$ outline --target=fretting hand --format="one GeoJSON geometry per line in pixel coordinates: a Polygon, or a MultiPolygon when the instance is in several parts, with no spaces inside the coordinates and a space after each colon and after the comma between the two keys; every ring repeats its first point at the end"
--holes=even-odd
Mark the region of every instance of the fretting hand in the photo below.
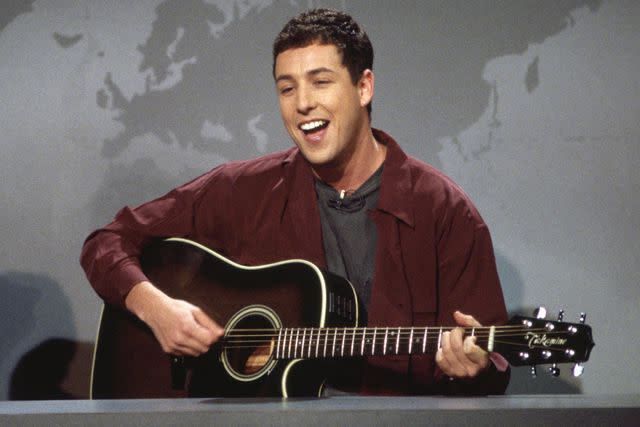
{"type": "Polygon", "coordinates": [[[450,377],[456,379],[469,379],[475,377],[488,368],[490,363],[489,354],[476,344],[476,337],[468,336],[464,338],[464,331],[463,327],[481,327],[482,325],[472,316],[456,311],[454,314],[454,321],[461,327],[455,328],[451,331],[443,332],[441,339],[441,347],[436,354],[436,363],[443,372],[450,377]]]}

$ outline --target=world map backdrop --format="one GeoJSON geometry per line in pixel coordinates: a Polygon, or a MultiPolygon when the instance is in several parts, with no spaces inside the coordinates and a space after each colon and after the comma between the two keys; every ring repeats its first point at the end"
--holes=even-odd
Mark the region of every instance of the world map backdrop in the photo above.
{"type": "Polygon", "coordinates": [[[632,0],[485,1],[388,1],[148,0],[132,2],[26,0],[0,4],[0,178],[0,238],[0,346],[0,398],[86,397],[91,349],[101,304],[90,288],[77,261],[86,234],[110,220],[120,208],[153,198],[225,161],[255,157],[292,145],[282,126],[271,71],[271,41],[288,19],[308,7],[331,6],[351,12],[367,31],[375,47],[376,92],[373,104],[373,125],[392,134],[409,153],[445,171],[470,194],[491,229],[503,287],[510,313],[527,312],[541,303],[551,310],[564,309],[572,321],[584,310],[594,330],[597,345],[584,377],[575,380],[566,371],[555,381],[542,375],[532,381],[523,370],[514,371],[510,393],[639,393],[640,385],[630,372],[637,372],[640,334],[634,327],[622,335],[619,327],[640,324],[640,218],[640,173],[639,76],[640,66],[640,3],[632,0]]]}

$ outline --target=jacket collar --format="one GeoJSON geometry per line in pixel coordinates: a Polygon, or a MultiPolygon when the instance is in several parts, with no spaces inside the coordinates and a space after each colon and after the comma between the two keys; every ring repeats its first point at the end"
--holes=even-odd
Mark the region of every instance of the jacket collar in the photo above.
{"type": "Polygon", "coordinates": [[[412,228],[414,224],[413,185],[410,168],[407,156],[393,138],[384,132],[373,128],[373,134],[377,141],[387,146],[387,151],[382,174],[382,180],[378,205],[378,210],[388,213],[396,217],[412,228]]]}
{"type": "MultiPolygon", "coordinates": [[[[393,138],[381,130],[372,129],[375,139],[386,146],[387,150],[382,173],[380,193],[378,204],[378,210],[388,213],[396,217],[412,228],[414,224],[413,186],[408,157],[393,138]]],[[[286,204],[301,207],[309,203],[316,209],[314,201],[316,200],[315,191],[313,187],[313,174],[309,165],[297,148],[293,148],[283,157],[283,165],[286,171],[284,179],[288,184],[282,187],[287,187],[286,204]]],[[[305,210],[312,209],[305,206],[305,210]]]]}

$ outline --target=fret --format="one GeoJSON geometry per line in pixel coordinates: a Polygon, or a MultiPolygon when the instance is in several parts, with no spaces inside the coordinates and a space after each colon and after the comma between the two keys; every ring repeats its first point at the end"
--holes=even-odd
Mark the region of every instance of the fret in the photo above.
{"type": "Polygon", "coordinates": [[[303,331],[303,335],[301,345],[301,357],[305,356],[304,355],[304,349],[306,337],[306,328],[304,328],[303,331]]]}
{"type": "Polygon", "coordinates": [[[329,328],[326,328],[325,338],[324,342],[323,357],[326,357],[327,343],[328,345],[329,337],[329,328]]]}
{"type": "Polygon", "coordinates": [[[385,334],[383,344],[383,355],[386,355],[387,346],[388,332],[388,328],[385,328],[385,334]]]}
{"type": "Polygon", "coordinates": [[[372,345],[371,354],[372,356],[375,354],[376,334],[377,336],[377,327],[374,327],[374,331],[372,345]]]}
{"type": "Polygon", "coordinates": [[[344,356],[344,350],[346,334],[347,328],[343,328],[342,340],[341,347],[341,356],[344,356]]]}
{"type": "Polygon", "coordinates": [[[321,334],[321,330],[322,329],[318,328],[318,332],[316,340],[316,347],[315,356],[317,359],[319,354],[320,338],[321,334]]]}
{"type": "Polygon", "coordinates": [[[278,338],[276,349],[276,359],[278,359],[280,355],[280,347],[281,339],[282,329],[279,329],[278,338]]]}
{"type": "Polygon", "coordinates": [[[411,327],[409,340],[408,349],[408,353],[411,354],[412,354],[412,347],[413,341],[414,329],[415,328],[411,327]]]}
{"type": "Polygon", "coordinates": [[[367,334],[367,329],[366,327],[362,329],[362,337],[361,344],[360,355],[363,356],[364,354],[365,338],[367,334]]]}
{"type": "Polygon", "coordinates": [[[294,328],[290,328],[289,331],[289,335],[288,352],[288,356],[287,356],[290,360],[292,353],[291,355],[291,350],[293,346],[294,328]]]}
{"type": "Polygon", "coordinates": [[[426,351],[426,347],[428,335],[428,327],[425,327],[424,330],[423,340],[422,347],[422,353],[424,354],[426,351]]]}
{"type": "Polygon", "coordinates": [[[283,348],[284,350],[284,344],[286,341],[286,329],[282,329],[281,331],[282,335],[282,344],[280,348],[279,358],[284,358],[284,353],[283,348]]]}
{"type": "Polygon", "coordinates": [[[352,333],[352,337],[350,351],[350,355],[353,356],[354,352],[355,337],[356,333],[356,329],[354,326],[352,333]]]}
{"type": "Polygon", "coordinates": [[[294,348],[294,358],[298,357],[297,356],[297,351],[299,344],[299,336],[300,328],[297,328],[296,331],[296,336],[294,348]]]}
{"type": "Polygon", "coordinates": [[[310,358],[313,344],[313,334],[314,328],[311,328],[310,331],[309,342],[308,349],[308,353],[307,357],[310,358]]]}
{"type": "Polygon", "coordinates": [[[335,350],[337,334],[337,328],[334,328],[333,344],[332,347],[332,356],[335,356],[335,350]]]}
{"type": "Polygon", "coordinates": [[[401,333],[401,329],[399,326],[397,333],[395,348],[395,353],[398,354],[399,350],[399,346],[401,333]]]}
{"type": "Polygon", "coordinates": [[[472,337],[476,336],[475,335],[475,327],[472,327],[471,336],[472,337]]]}
{"type": "Polygon", "coordinates": [[[487,351],[492,353],[494,345],[495,330],[495,326],[491,326],[489,330],[489,336],[487,344],[487,351]]]}
{"type": "Polygon", "coordinates": [[[435,349],[439,350],[441,347],[442,331],[442,327],[440,327],[439,332],[437,344],[437,348],[435,349]]]}

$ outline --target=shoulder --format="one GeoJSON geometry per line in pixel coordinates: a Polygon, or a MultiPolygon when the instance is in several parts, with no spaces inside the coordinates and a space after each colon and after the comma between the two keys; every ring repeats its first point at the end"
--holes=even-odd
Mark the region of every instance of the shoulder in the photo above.
{"type": "Polygon", "coordinates": [[[412,218],[421,223],[428,224],[434,221],[441,223],[453,217],[466,217],[482,223],[482,220],[470,198],[454,180],[438,169],[423,161],[406,154],[392,137],[380,130],[374,130],[375,138],[387,145],[387,156],[385,160],[383,175],[383,190],[380,195],[385,209],[401,214],[408,218],[410,223],[412,218]]]}
{"type": "Polygon", "coordinates": [[[287,164],[291,163],[296,157],[297,152],[296,148],[286,150],[273,153],[256,158],[247,160],[240,160],[227,162],[217,166],[188,183],[183,187],[189,187],[201,192],[213,189],[230,189],[236,186],[257,186],[266,185],[270,182],[277,180],[282,176],[287,164]]]}
{"type": "Polygon", "coordinates": [[[442,171],[431,165],[423,161],[408,155],[405,162],[406,167],[410,170],[411,174],[414,193],[419,194],[432,194],[449,193],[461,197],[468,197],[457,183],[450,177],[442,171]]]}
{"type": "Polygon", "coordinates": [[[230,179],[235,181],[247,178],[251,179],[264,177],[276,174],[281,174],[283,169],[295,156],[297,149],[293,148],[286,150],[273,153],[252,159],[226,162],[208,173],[213,176],[216,175],[230,179]]]}
{"type": "Polygon", "coordinates": [[[427,204],[432,207],[437,217],[445,218],[454,215],[460,215],[475,222],[479,225],[484,223],[475,205],[468,194],[453,179],[443,172],[435,167],[415,158],[407,157],[407,164],[411,171],[411,175],[413,179],[413,191],[416,201],[419,205],[423,205],[427,204]]]}

